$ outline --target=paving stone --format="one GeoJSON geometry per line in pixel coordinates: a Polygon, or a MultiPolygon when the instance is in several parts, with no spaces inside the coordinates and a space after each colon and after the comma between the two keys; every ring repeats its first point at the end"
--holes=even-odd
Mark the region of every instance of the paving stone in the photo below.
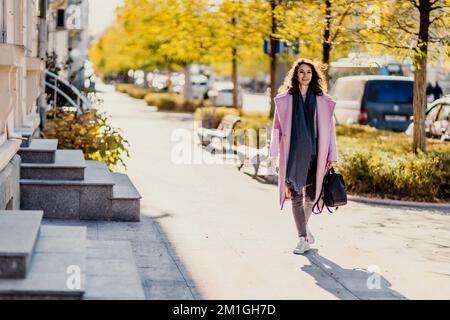
{"type": "Polygon", "coordinates": [[[124,300],[129,299],[138,300],[145,299],[144,292],[142,286],[136,267],[132,258],[131,247],[129,243],[125,241],[88,241],[87,250],[87,290],[84,299],[117,299],[124,300]],[[114,256],[113,249],[120,253],[114,256]]]}
{"type": "Polygon", "coordinates": [[[128,276],[88,276],[87,292],[84,297],[85,300],[141,300],[145,299],[145,295],[141,286],[140,283],[128,276]]]}
{"type": "Polygon", "coordinates": [[[146,295],[148,300],[193,300],[195,299],[192,293],[190,288],[185,284],[181,284],[177,281],[173,282],[168,281],[163,284],[159,283],[154,283],[150,281],[146,281],[145,285],[145,289],[146,295]]]}
{"type": "Polygon", "coordinates": [[[164,280],[165,281],[180,281],[186,284],[186,282],[183,276],[175,264],[170,265],[166,264],[159,265],[155,265],[152,267],[138,267],[138,269],[142,280],[160,281],[164,280]]]}

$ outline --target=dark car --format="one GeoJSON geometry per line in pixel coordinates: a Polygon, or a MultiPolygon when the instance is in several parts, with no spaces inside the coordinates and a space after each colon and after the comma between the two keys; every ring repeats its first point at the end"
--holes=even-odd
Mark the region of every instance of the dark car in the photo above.
{"type": "Polygon", "coordinates": [[[356,123],[373,126],[377,128],[396,131],[405,131],[410,123],[410,118],[413,113],[413,79],[407,77],[395,76],[361,75],[363,76],[352,76],[339,78],[336,82],[331,94],[336,101],[335,117],[337,122],[345,124],[352,123],[356,123]]]}

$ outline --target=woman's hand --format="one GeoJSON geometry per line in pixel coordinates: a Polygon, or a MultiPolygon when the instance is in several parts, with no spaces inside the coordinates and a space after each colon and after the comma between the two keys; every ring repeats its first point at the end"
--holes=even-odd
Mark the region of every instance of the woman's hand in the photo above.
{"type": "Polygon", "coordinates": [[[289,187],[285,186],[285,198],[287,199],[291,199],[292,195],[291,191],[289,187]]]}
{"type": "Polygon", "coordinates": [[[337,162],[335,161],[328,161],[327,164],[326,170],[328,170],[332,168],[337,162]]]}

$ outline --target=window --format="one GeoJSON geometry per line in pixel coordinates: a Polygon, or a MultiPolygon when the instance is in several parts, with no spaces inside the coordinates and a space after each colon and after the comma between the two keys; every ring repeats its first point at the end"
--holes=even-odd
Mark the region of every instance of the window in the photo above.
{"type": "Polygon", "coordinates": [[[384,80],[370,80],[367,84],[367,93],[366,100],[370,102],[386,103],[407,104],[412,104],[413,100],[413,81],[406,81],[384,80]]]}
{"type": "Polygon", "coordinates": [[[58,9],[57,12],[57,28],[64,28],[65,26],[65,10],[63,9],[58,9]]]}

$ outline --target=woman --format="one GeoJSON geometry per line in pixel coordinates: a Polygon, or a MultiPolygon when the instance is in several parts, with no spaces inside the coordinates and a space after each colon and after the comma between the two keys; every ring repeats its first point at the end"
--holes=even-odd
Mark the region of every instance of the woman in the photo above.
{"type": "Polygon", "coordinates": [[[284,83],[279,89],[279,93],[275,98],[276,109],[274,115],[271,141],[270,154],[273,159],[277,159],[279,195],[281,210],[286,199],[292,199],[292,209],[299,238],[298,246],[294,249],[294,254],[302,254],[310,249],[310,245],[315,241],[307,226],[313,205],[319,198],[324,175],[338,161],[333,116],[335,102],[326,92],[326,81],[320,69],[309,59],[300,59],[295,62],[286,77],[284,83]]]}

